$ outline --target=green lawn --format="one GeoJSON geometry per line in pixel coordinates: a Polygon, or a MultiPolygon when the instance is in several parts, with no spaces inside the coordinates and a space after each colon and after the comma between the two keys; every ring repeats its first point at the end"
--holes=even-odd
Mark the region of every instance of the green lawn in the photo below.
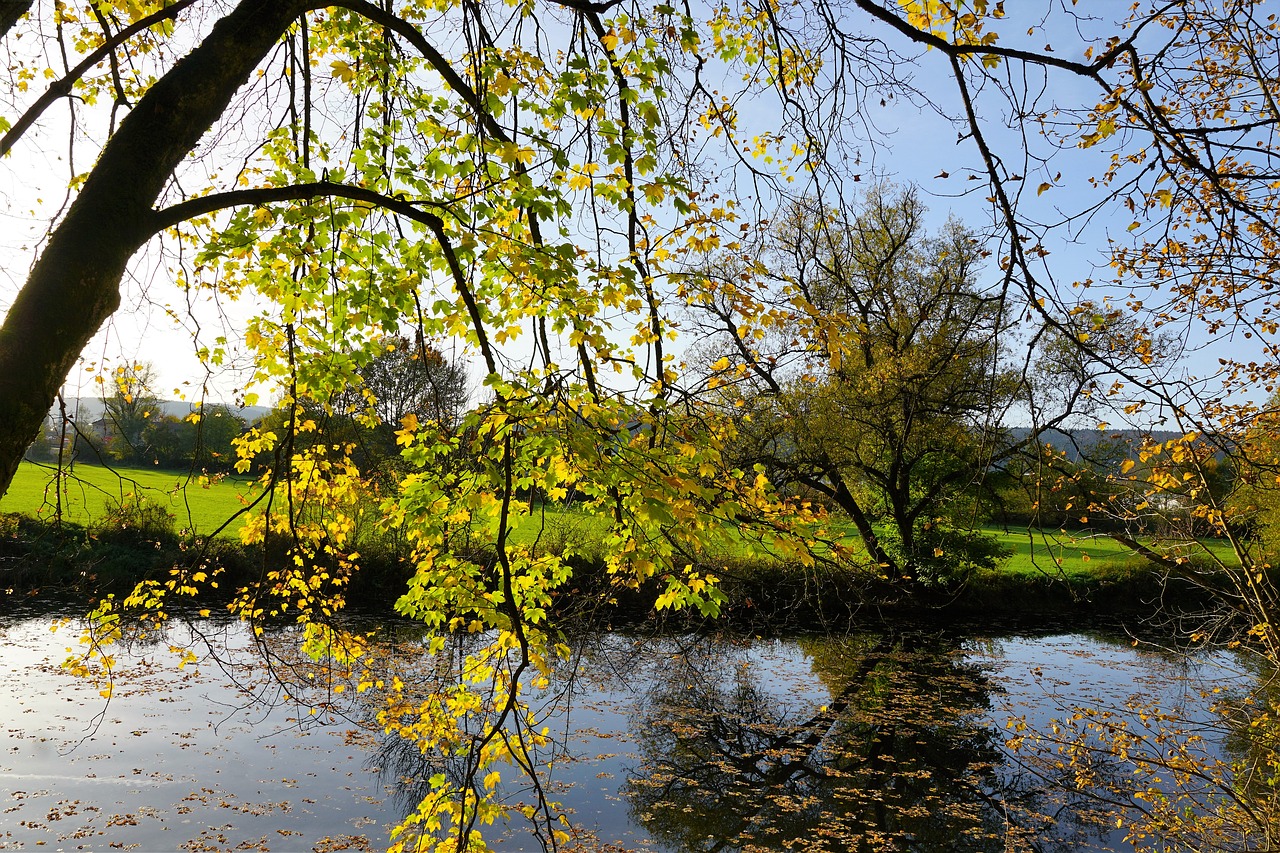
{"type": "Polygon", "coordinates": [[[1003,567],[1010,574],[1079,577],[1092,575],[1109,570],[1113,571],[1142,562],[1141,558],[1119,543],[1107,536],[1086,531],[1009,531],[990,529],[1003,546],[1013,553],[1003,567]]]}
{"type": "MultiPolygon", "coordinates": [[[[229,477],[207,483],[191,478],[185,473],[150,469],[124,468],[111,469],[97,465],[76,464],[69,469],[62,490],[62,513],[65,520],[80,524],[87,524],[136,494],[166,507],[174,515],[178,529],[190,529],[199,534],[208,534],[228,520],[241,507],[244,496],[252,494],[253,484],[248,478],[229,477]]],[[[54,488],[54,471],[53,467],[22,462],[9,490],[0,500],[0,510],[51,518],[55,514],[57,497],[54,488]]],[[[241,523],[237,519],[225,533],[229,535],[237,532],[241,523]]]]}
{"type": "MultiPolygon", "coordinates": [[[[1088,531],[1049,531],[1005,530],[988,526],[984,531],[993,536],[1011,553],[1001,567],[1005,572],[1015,575],[1067,577],[1077,579],[1150,567],[1145,559],[1105,534],[1088,531]]],[[[516,542],[531,542],[540,532],[545,545],[567,540],[584,546],[589,554],[593,540],[606,527],[603,520],[580,511],[547,505],[520,524],[512,536],[516,542]]],[[[1210,540],[1183,552],[1191,556],[1203,547],[1225,562],[1236,562],[1227,542],[1210,540]]],[[[860,548],[860,542],[850,523],[843,541],[854,548],[860,548]]],[[[1159,552],[1169,554],[1178,553],[1154,541],[1147,541],[1148,545],[1159,552]]],[[[729,556],[746,556],[750,550],[744,542],[740,552],[729,556]]]]}
{"type": "MultiPolygon", "coordinates": [[[[1080,577],[1149,566],[1145,559],[1105,534],[1088,531],[1009,531],[987,528],[1012,554],[1003,567],[1005,571],[1013,574],[1042,575],[1046,574],[1080,577]]],[[[1209,540],[1187,547],[1179,547],[1154,541],[1144,543],[1165,556],[1186,556],[1198,561],[1204,559],[1206,550],[1222,562],[1233,563],[1237,562],[1227,542],[1218,540],[1209,540]]]]}
{"type": "MultiPolygon", "coordinates": [[[[96,465],[76,464],[68,473],[62,496],[62,517],[71,523],[88,524],[136,493],[167,507],[175,516],[177,526],[205,534],[218,528],[254,495],[255,482],[246,477],[226,477],[204,484],[182,472],[120,467],[112,469],[96,465]]],[[[524,518],[513,535],[515,542],[551,544],[575,543],[588,550],[608,526],[597,517],[574,509],[548,505],[535,507],[535,513],[524,518]]],[[[51,518],[56,510],[53,467],[23,461],[8,492],[0,500],[0,511],[51,518]]],[[[235,535],[243,521],[237,518],[222,535],[235,535]]]]}
{"type": "MultiPolygon", "coordinates": [[[[180,472],[130,468],[110,469],[94,465],[76,464],[70,472],[63,489],[63,518],[84,525],[99,517],[123,499],[137,493],[166,507],[175,517],[177,526],[206,534],[228,521],[253,492],[254,485],[248,478],[228,477],[205,484],[180,472]]],[[[986,529],[1013,553],[1002,568],[1010,574],[1082,577],[1143,567],[1144,560],[1107,536],[1086,531],[1063,532],[1005,531],[992,527],[986,529]]],[[[554,551],[570,544],[577,552],[595,556],[605,524],[604,520],[575,509],[543,504],[523,519],[513,534],[515,542],[530,543],[536,540],[554,551]]],[[[55,510],[52,467],[23,462],[8,493],[0,501],[0,511],[51,517],[55,510]]],[[[1227,544],[1211,540],[1206,547],[1221,559],[1234,561],[1227,544]]],[[[239,518],[222,535],[234,535],[240,528],[239,518]]],[[[857,543],[851,528],[846,541],[857,543]]]]}

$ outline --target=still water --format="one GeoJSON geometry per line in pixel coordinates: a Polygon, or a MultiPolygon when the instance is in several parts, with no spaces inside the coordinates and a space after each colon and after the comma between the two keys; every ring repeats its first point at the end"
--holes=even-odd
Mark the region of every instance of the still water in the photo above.
{"type": "MultiPolygon", "coordinates": [[[[1120,709],[1133,700],[1157,705],[1205,735],[1208,754],[1219,754],[1230,737],[1208,708],[1212,699],[1247,690],[1251,677],[1226,653],[1181,654],[1114,630],[1086,632],[973,631],[950,632],[852,630],[847,635],[778,638],[592,633],[573,638],[574,657],[539,708],[557,736],[548,787],[575,823],[574,842],[584,850],[707,851],[797,849],[954,851],[1127,849],[1109,814],[1093,815],[1090,801],[1062,793],[1049,763],[1007,749],[1011,718],[1046,731],[1079,704],[1120,709]]],[[[29,613],[0,618],[0,849],[297,850],[379,849],[437,767],[369,723],[377,711],[354,697],[314,716],[261,671],[262,652],[240,627],[200,619],[157,642],[134,644],[119,655],[112,699],[59,669],[80,631],[73,622],[54,631],[55,614],[29,613]],[[168,647],[191,645],[195,633],[230,651],[178,670],[168,647]]],[[[500,850],[540,849],[523,827],[513,824],[494,844],[500,850]]],[[[528,794],[515,785],[509,792],[512,803],[528,794]]]]}

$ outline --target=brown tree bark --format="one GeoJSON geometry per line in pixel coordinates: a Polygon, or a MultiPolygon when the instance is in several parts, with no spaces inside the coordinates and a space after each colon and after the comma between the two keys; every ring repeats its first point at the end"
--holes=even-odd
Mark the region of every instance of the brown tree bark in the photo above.
{"type": "Polygon", "coordinates": [[[0,38],[3,38],[16,23],[30,8],[35,0],[0,0],[0,38]]]}
{"type": "Polygon", "coordinates": [[[242,0],[195,49],[155,83],[120,124],[61,223],[57,226],[0,328],[0,495],[7,491],[26,448],[36,436],[64,380],[85,345],[120,304],[120,281],[130,258],[162,226],[152,207],[174,170],[226,108],[232,97],[300,13],[317,4],[300,0],[242,0]]]}

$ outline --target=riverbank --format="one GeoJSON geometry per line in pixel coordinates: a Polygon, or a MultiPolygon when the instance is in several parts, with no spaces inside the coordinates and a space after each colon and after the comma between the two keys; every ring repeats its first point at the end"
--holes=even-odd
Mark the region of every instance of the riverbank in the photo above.
{"type": "MultiPolygon", "coordinates": [[[[807,568],[739,559],[714,567],[727,599],[719,621],[744,628],[814,628],[864,619],[870,614],[885,618],[966,619],[983,615],[1032,620],[1049,615],[1076,617],[1107,614],[1138,614],[1202,608],[1213,596],[1204,586],[1140,565],[1101,566],[1089,573],[1048,568],[1037,572],[1001,569],[973,573],[953,584],[907,588],[854,569],[825,565],[807,568]]],[[[227,539],[191,540],[173,532],[162,520],[139,515],[107,525],[53,524],[18,514],[0,514],[0,606],[34,595],[70,596],[90,601],[107,594],[126,595],[139,580],[167,581],[175,570],[220,570],[221,595],[258,580],[285,559],[283,554],[270,555],[227,539]]],[[[555,597],[561,618],[633,623],[650,618],[662,587],[659,580],[636,589],[617,586],[596,560],[572,558],[573,582],[555,597]]],[[[388,612],[410,576],[410,566],[390,554],[366,553],[344,592],[348,603],[366,610],[388,612]]],[[[684,621],[697,617],[667,614],[667,621],[684,621]]],[[[474,556],[479,563],[487,561],[482,550],[474,556]]]]}

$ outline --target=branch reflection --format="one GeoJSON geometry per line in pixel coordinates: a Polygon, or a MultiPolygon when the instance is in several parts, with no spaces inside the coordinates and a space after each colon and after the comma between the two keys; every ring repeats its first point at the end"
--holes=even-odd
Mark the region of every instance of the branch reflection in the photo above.
{"type": "Polygon", "coordinates": [[[813,675],[831,698],[817,704],[786,694],[750,656],[731,646],[674,655],[657,674],[651,694],[637,705],[634,721],[643,760],[629,781],[633,817],[674,850],[782,850],[800,843],[805,850],[936,851],[1077,850],[1096,832],[1051,812],[1051,798],[1004,763],[1001,734],[991,727],[990,699],[993,688],[981,666],[964,661],[956,644],[934,636],[860,634],[841,638],[807,638],[800,641],[813,675]]]}

